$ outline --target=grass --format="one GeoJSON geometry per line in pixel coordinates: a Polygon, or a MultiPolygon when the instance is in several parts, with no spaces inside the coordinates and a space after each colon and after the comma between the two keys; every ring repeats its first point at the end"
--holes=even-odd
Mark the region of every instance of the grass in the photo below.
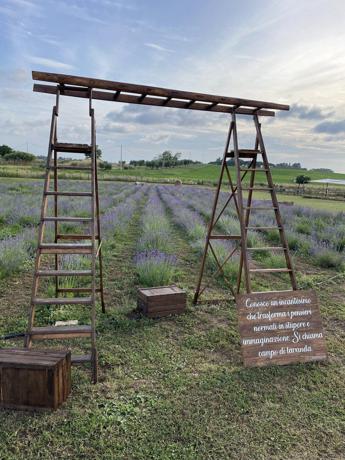
{"type": "MultiPolygon", "coordinates": [[[[344,458],[345,409],[343,403],[345,388],[345,308],[345,278],[333,270],[312,267],[301,259],[297,259],[300,287],[315,288],[319,296],[329,355],[329,362],[248,369],[242,366],[236,311],[233,301],[229,300],[216,304],[193,306],[191,302],[200,262],[198,252],[189,245],[190,237],[174,224],[169,213],[174,253],[179,255],[179,283],[188,293],[188,308],[184,315],[158,320],[134,316],[138,278],[133,260],[142,231],[140,205],[125,232],[119,232],[114,240],[103,246],[107,313],[103,316],[98,307],[98,344],[100,355],[100,381],[96,386],[90,385],[88,369],[73,367],[71,396],[58,412],[36,414],[12,411],[0,411],[0,460],[54,459],[177,460],[268,460],[319,460],[344,458]]],[[[0,334],[24,330],[33,274],[28,270],[0,282],[0,334]]],[[[212,291],[215,298],[227,296],[222,286],[213,282],[212,291]]],[[[266,289],[272,285],[272,279],[263,277],[256,282],[266,289]]],[[[49,313],[50,320],[63,319],[63,310],[49,313]]],[[[0,341],[0,347],[21,346],[17,341],[0,341]]],[[[85,351],[82,342],[75,342],[77,350],[85,351]]],[[[73,319],[71,308],[67,311],[68,319],[73,319]]],[[[280,283],[279,278],[273,278],[273,283],[280,283]]],[[[42,312],[41,320],[47,319],[42,312]]],[[[52,346],[62,346],[56,342],[52,346]]]]}
{"type": "MultiPolygon", "coordinates": [[[[113,169],[110,171],[99,171],[99,177],[120,177],[132,177],[138,180],[144,180],[144,178],[154,179],[158,180],[163,179],[179,179],[187,181],[210,181],[217,182],[220,169],[219,165],[214,165],[203,164],[197,165],[182,166],[171,168],[152,169],[144,167],[140,167],[128,169],[113,169]]],[[[337,173],[326,173],[315,171],[306,171],[299,169],[272,168],[273,181],[277,184],[293,184],[296,177],[301,174],[307,175],[313,180],[326,178],[337,179],[345,179],[345,174],[337,173]]],[[[27,177],[33,176],[42,178],[45,170],[37,166],[25,165],[0,165],[0,175],[5,176],[9,174],[27,177]]],[[[230,172],[234,173],[234,167],[229,167],[230,172]]],[[[322,183],[317,186],[322,188],[322,183]]],[[[265,175],[262,173],[263,181],[265,175]]]]}

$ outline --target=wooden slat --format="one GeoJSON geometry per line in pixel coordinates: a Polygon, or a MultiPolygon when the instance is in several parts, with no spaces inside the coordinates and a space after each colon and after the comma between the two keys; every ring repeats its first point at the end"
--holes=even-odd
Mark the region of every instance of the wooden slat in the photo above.
{"type": "Polygon", "coordinates": [[[92,220],[92,218],[80,217],[60,216],[56,217],[43,217],[43,219],[42,220],[50,222],[57,222],[61,221],[68,222],[91,222],[92,220]]]}
{"type": "Polygon", "coordinates": [[[89,354],[85,355],[72,355],[71,358],[71,363],[74,365],[76,365],[88,363],[92,361],[92,356],[89,354]]]}
{"type": "Polygon", "coordinates": [[[56,166],[56,167],[52,165],[53,166],[49,166],[49,169],[52,170],[56,169],[61,170],[71,170],[86,171],[90,172],[91,170],[91,168],[90,167],[78,166],[66,166],[60,165],[62,166],[56,166]]]}
{"type": "MultiPolygon", "coordinates": [[[[57,234],[56,238],[58,239],[56,240],[91,240],[92,238],[92,236],[90,235],[78,234],[57,234]]],[[[95,239],[99,239],[98,235],[96,235],[95,239]]]]}
{"type": "Polygon", "coordinates": [[[273,273],[286,272],[290,272],[291,270],[287,268],[256,268],[254,269],[249,269],[250,272],[265,273],[273,273]]]}
{"type": "Polygon", "coordinates": [[[217,239],[236,240],[240,240],[241,238],[241,236],[239,235],[211,235],[210,234],[209,239],[217,239]]]}
{"type": "Polygon", "coordinates": [[[53,276],[91,276],[93,271],[89,270],[65,270],[59,269],[61,270],[39,270],[37,273],[38,276],[43,276],[41,277],[48,276],[46,277],[53,276]]]}
{"type": "Polygon", "coordinates": [[[42,254],[92,254],[92,245],[88,244],[71,244],[49,243],[43,243],[39,245],[39,249],[42,254]]]}
{"type": "Polygon", "coordinates": [[[36,340],[55,339],[65,339],[81,337],[91,337],[91,326],[85,325],[79,325],[77,326],[54,326],[36,327],[32,328],[30,335],[32,339],[36,340]]]}
{"type": "MultiPolygon", "coordinates": [[[[153,106],[170,107],[191,110],[207,111],[219,113],[232,113],[234,109],[229,105],[221,105],[217,104],[213,105],[205,102],[196,102],[190,107],[186,109],[186,102],[182,100],[177,100],[170,98],[146,97],[142,102],[138,102],[138,97],[131,94],[121,94],[114,100],[114,93],[93,90],[93,100],[114,101],[125,103],[138,104],[153,106]]],[[[242,107],[236,108],[236,113],[246,115],[254,115],[255,112],[260,116],[276,116],[273,111],[263,109],[256,112],[252,109],[242,107]]],[[[57,88],[51,85],[34,84],[33,91],[49,94],[56,94],[57,88]]],[[[88,91],[83,90],[77,91],[72,91],[66,90],[62,95],[73,97],[88,98],[88,91]]]]}
{"type": "Polygon", "coordinates": [[[87,87],[88,88],[135,93],[141,95],[148,95],[162,97],[166,98],[169,97],[180,99],[184,99],[214,103],[226,104],[258,108],[265,108],[279,110],[289,110],[289,106],[284,104],[262,101],[239,98],[221,96],[209,94],[177,90],[165,88],[134,84],[84,77],[53,73],[33,71],[32,76],[34,80],[63,84],[87,87]]]}
{"type": "Polygon", "coordinates": [[[80,153],[90,153],[91,151],[91,146],[87,144],[66,143],[53,143],[52,148],[58,152],[80,153]]]}
{"type": "Polygon", "coordinates": [[[76,192],[70,191],[72,192],[65,191],[67,192],[53,191],[49,191],[44,193],[49,196],[65,196],[74,197],[72,196],[79,197],[92,197],[92,193],[88,192],[76,192]]]}
{"type": "Polygon", "coordinates": [[[64,298],[39,298],[35,297],[34,299],[33,297],[33,303],[37,305],[44,305],[57,304],[61,305],[76,304],[91,304],[91,297],[84,297],[76,298],[78,297],[64,298]]]}

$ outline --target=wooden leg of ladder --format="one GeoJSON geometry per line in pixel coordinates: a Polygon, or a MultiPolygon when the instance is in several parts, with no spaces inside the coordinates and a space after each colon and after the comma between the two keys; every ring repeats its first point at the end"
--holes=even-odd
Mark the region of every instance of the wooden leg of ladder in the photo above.
{"type": "Polygon", "coordinates": [[[234,159],[237,177],[237,191],[238,201],[239,217],[241,232],[241,257],[243,261],[243,267],[245,283],[246,292],[249,293],[251,292],[251,284],[250,280],[248,263],[247,254],[247,235],[245,225],[245,221],[243,209],[242,181],[239,153],[236,120],[236,114],[233,112],[232,117],[234,127],[233,128],[234,155],[234,159]]]}
{"type": "MultiPolygon", "coordinates": [[[[96,204],[97,226],[97,230],[98,240],[99,246],[102,242],[101,236],[100,215],[99,195],[98,180],[98,170],[97,159],[96,157],[95,166],[95,184],[96,204]]],[[[98,256],[99,262],[99,285],[101,302],[102,312],[105,313],[104,289],[103,288],[103,265],[102,254],[102,250],[100,247],[98,256]]]]}
{"type": "Polygon", "coordinates": [[[255,125],[260,148],[262,154],[263,162],[266,173],[267,180],[271,193],[272,203],[274,208],[276,220],[278,226],[281,243],[284,249],[284,253],[287,267],[289,269],[289,273],[291,285],[293,290],[297,290],[298,288],[294,270],[289,250],[288,243],[286,237],[282,219],[280,214],[279,203],[274,188],[274,184],[269,164],[261,131],[261,126],[258,119],[258,115],[254,115],[254,123],[255,125]]]}

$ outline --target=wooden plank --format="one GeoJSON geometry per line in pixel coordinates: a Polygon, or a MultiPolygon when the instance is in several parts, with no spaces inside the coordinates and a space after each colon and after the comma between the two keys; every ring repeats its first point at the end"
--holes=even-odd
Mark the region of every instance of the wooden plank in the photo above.
{"type": "Polygon", "coordinates": [[[323,360],[327,358],[324,336],[317,298],[314,291],[303,291],[296,290],[290,291],[252,293],[237,296],[236,301],[238,312],[242,354],[245,366],[263,366],[273,364],[287,364],[323,360]]]}
{"type": "Polygon", "coordinates": [[[90,298],[92,297],[82,297],[76,298],[78,297],[64,298],[39,298],[35,297],[32,302],[36,305],[46,305],[55,304],[59,305],[80,304],[90,304],[92,299],[90,298]]]}
{"type": "Polygon", "coordinates": [[[72,244],[50,243],[40,243],[39,248],[42,254],[92,254],[92,246],[89,244],[72,244]]]}
{"type": "Polygon", "coordinates": [[[53,149],[58,152],[82,153],[90,153],[91,151],[91,146],[87,144],[69,143],[54,143],[52,146],[53,149]]]}
{"type": "MultiPolygon", "coordinates": [[[[115,99],[113,93],[94,90],[93,93],[93,100],[113,101],[116,100],[118,102],[153,106],[168,107],[190,110],[197,110],[220,113],[232,113],[234,109],[232,106],[226,105],[215,105],[211,107],[209,103],[201,102],[196,102],[190,107],[186,108],[186,103],[181,100],[177,100],[169,98],[147,97],[141,102],[138,101],[138,97],[130,94],[121,94],[115,99]]],[[[260,116],[268,116],[272,117],[276,114],[272,111],[263,109],[256,112],[252,109],[241,107],[236,109],[236,113],[246,115],[254,115],[255,112],[260,116]]],[[[57,89],[56,86],[48,85],[34,84],[33,91],[49,94],[56,94],[57,89]]],[[[66,90],[62,95],[73,97],[88,98],[88,92],[84,90],[78,91],[72,91],[66,90]]]]}
{"type": "Polygon", "coordinates": [[[91,337],[91,326],[83,325],[79,325],[77,326],[56,326],[36,327],[32,328],[31,334],[31,338],[35,340],[56,339],[65,339],[81,337],[91,337]]]}
{"type": "Polygon", "coordinates": [[[135,93],[141,95],[148,95],[169,98],[186,99],[189,101],[201,101],[220,104],[227,104],[250,107],[261,108],[268,108],[278,110],[289,110],[289,106],[285,104],[239,98],[230,97],[201,93],[177,90],[151,86],[134,84],[84,77],[53,73],[33,71],[32,76],[33,80],[86,87],[88,88],[135,93]]]}
{"type": "Polygon", "coordinates": [[[67,276],[91,276],[93,271],[89,270],[64,270],[60,269],[58,270],[39,270],[37,273],[38,276],[67,276]]]}

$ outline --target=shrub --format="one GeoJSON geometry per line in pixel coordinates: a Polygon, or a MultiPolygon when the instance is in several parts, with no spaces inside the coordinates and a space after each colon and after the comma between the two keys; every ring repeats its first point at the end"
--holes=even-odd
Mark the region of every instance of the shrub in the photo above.
{"type": "Polygon", "coordinates": [[[137,253],[134,259],[138,276],[139,276],[139,281],[142,286],[151,287],[166,285],[171,283],[176,273],[176,264],[177,262],[176,257],[157,250],[153,250],[137,253]]]}
{"type": "Polygon", "coordinates": [[[323,251],[316,255],[315,258],[316,264],[322,268],[332,268],[338,270],[336,271],[340,271],[344,269],[344,260],[342,256],[341,255],[329,250],[323,250],[323,251]]]}

